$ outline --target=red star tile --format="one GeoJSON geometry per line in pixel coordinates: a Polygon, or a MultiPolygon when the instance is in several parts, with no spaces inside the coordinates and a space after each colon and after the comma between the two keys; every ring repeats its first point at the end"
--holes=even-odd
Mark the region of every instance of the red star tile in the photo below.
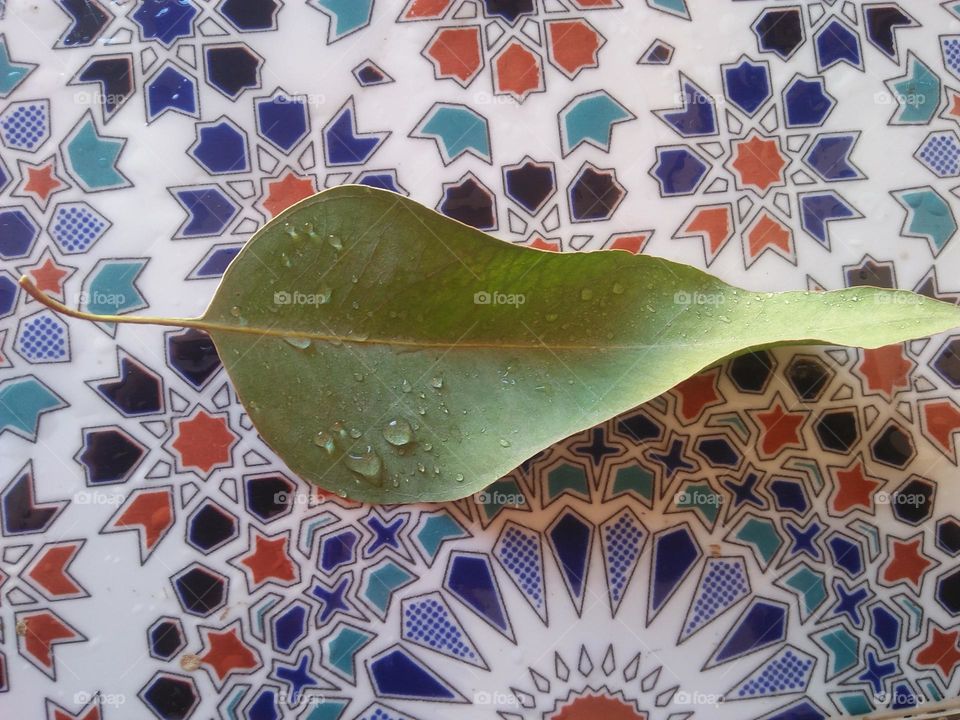
{"type": "Polygon", "coordinates": [[[845,514],[860,506],[873,513],[874,492],[884,484],[883,480],[866,475],[862,461],[859,457],[848,468],[828,468],[834,481],[834,489],[830,499],[830,506],[833,511],[839,514],[845,514]]]}
{"type": "Polygon", "coordinates": [[[749,188],[764,196],[772,187],[784,185],[784,170],[789,162],[781,152],[778,139],[765,137],[753,131],[749,137],[733,141],[731,158],[729,162],[729,168],[737,178],[738,188],[749,188]]]}
{"type": "Polygon", "coordinates": [[[924,574],[937,563],[922,554],[922,547],[923,535],[919,534],[913,538],[906,540],[890,537],[888,539],[890,553],[888,559],[881,569],[880,576],[883,584],[891,585],[906,581],[919,593],[921,589],[924,574]]]}
{"type": "Polygon", "coordinates": [[[545,238],[538,233],[534,233],[529,240],[529,246],[538,249],[551,252],[561,252],[561,241],[558,239],[549,239],[545,238]]]}
{"type": "Polygon", "coordinates": [[[302,177],[297,175],[289,169],[278,179],[266,181],[265,185],[267,189],[262,204],[265,209],[273,218],[288,207],[305,198],[315,193],[316,189],[312,177],[302,177]]]}
{"type": "MultiPolygon", "coordinates": [[[[64,282],[76,272],[76,267],[61,265],[55,259],[48,247],[34,264],[27,266],[22,266],[18,268],[21,274],[29,275],[38,289],[56,299],[64,301],[64,282]]],[[[35,302],[32,298],[28,298],[27,302],[35,302]]]]}
{"type": "Polygon", "coordinates": [[[56,159],[54,155],[36,165],[23,160],[19,162],[22,180],[19,189],[13,194],[22,197],[28,197],[34,200],[41,209],[45,210],[52,195],[67,189],[68,185],[56,172],[56,159]]]}
{"type": "Polygon", "coordinates": [[[681,421],[685,425],[698,420],[707,408],[723,403],[724,399],[718,390],[718,379],[721,369],[718,367],[688,378],[673,389],[678,395],[677,413],[681,421]]]}
{"type": "Polygon", "coordinates": [[[879,348],[862,350],[862,359],[855,369],[864,378],[866,389],[871,392],[879,392],[890,398],[900,390],[910,389],[910,374],[916,365],[914,361],[906,357],[903,344],[896,344],[879,348]]]}
{"type": "Polygon", "coordinates": [[[202,627],[201,632],[204,637],[204,651],[198,656],[202,665],[208,667],[218,688],[222,687],[227,677],[234,673],[249,673],[261,667],[262,663],[258,654],[241,638],[239,620],[220,630],[202,627]]]}
{"type": "Polygon", "coordinates": [[[179,467],[184,470],[192,469],[207,478],[213,470],[220,467],[228,467],[232,464],[231,453],[232,448],[239,438],[229,427],[226,414],[211,414],[198,407],[190,418],[179,418],[174,421],[173,439],[171,446],[179,457],[179,467]]]}
{"type": "Polygon", "coordinates": [[[960,648],[958,648],[958,637],[960,637],[960,630],[955,629],[947,632],[931,623],[931,631],[929,639],[925,645],[917,649],[914,659],[915,664],[922,667],[936,667],[945,683],[949,684],[950,680],[960,661],[960,648]]]}
{"type": "Polygon", "coordinates": [[[252,529],[251,534],[252,546],[250,550],[236,559],[236,564],[243,566],[251,583],[251,592],[268,582],[274,582],[283,586],[290,586],[299,580],[299,570],[288,553],[289,533],[269,538],[252,529]]]}
{"type": "Polygon", "coordinates": [[[948,458],[956,462],[956,447],[953,436],[960,430],[960,409],[951,399],[938,399],[920,403],[921,429],[948,458]]]}
{"type": "Polygon", "coordinates": [[[781,396],[777,393],[769,410],[762,411],[748,411],[760,431],[757,449],[760,457],[764,459],[769,459],[776,456],[786,449],[803,449],[805,444],[800,434],[800,430],[810,411],[791,411],[786,408],[781,396]]]}

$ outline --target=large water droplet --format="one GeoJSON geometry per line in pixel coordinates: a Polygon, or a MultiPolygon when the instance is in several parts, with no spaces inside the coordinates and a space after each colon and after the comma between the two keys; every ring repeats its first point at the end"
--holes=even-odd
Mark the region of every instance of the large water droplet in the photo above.
{"type": "Polygon", "coordinates": [[[382,465],[380,457],[371,446],[367,445],[359,449],[354,449],[349,452],[344,459],[344,462],[349,469],[354,472],[369,480],[375,479],[379,477],[382,465]]]}
{"type": "Polygon", "coordinates": [[[232,317],[240,317],[241,312],[241,308],[238,306],[232,306],[229,311],[232,317]]]}
{"type": "Polygon", "coordinates": [[[412,442],[414,438],[414,434],[409,422],[402,418],[392,419],[384,428],[383,431],[384,438],[391,444],[398,447],[402,447],[407,445],[412,442]]]}
{"type": "Polygon", "coordinates": [[[342,241],[339,236],[333,234],[329,234],[327,238],[328,243],[336,250],[340,251],[343,247],[342,241]]]}
{"type": "Polygon", "coordinates": [[[500,438],[499,441],[500,446],[506,448],[510,447],[511,445],[510,441],[507,440],[503,438],[500,438]]]}
{"type": "Polygon", "coordinates": [[[405,379],[403,379],[401,385],[401,389],[404,393],[408,393],[412,391],[412,385],[405,379]]]}
{"type": "Polygon", "coordinates": [[[464,481],[464,477],[463,473],[456,473],[455,477],[455,481],[458,482],[462,482],[464,481]]]}
{"type": "Polygon", "coordinates": [[[311,346],[312,342],[311,338],[284,336],[284,341],[295,348],[302,350],[306,350],[311,346]]]}
{"type": "Polygon", "coordinates": [[[334,438],[331,434],[321,430],[316,435],[313,442],[319,447],[324,448],[331,456],[335,451],[336,447],[334,438]]]}
{"type": "Polygon", "coordinates": [[[590,288],[585,288],[581,290],[580,296],[582,300],[587,301],[593,299],[593,292],[590,288]]]}
{"type": "Polygon", "coordinates": [[[431,386],[436,389],[439,389],[443,387],[443,378],[438,376],[432,378],[431,382],[431,386]]]}

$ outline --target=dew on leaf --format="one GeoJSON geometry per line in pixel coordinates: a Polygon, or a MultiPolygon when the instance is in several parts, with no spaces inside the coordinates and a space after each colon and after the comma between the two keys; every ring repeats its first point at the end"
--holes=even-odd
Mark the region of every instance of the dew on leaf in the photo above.
{"type": "Polygon", "coordinates": [[[382,465],[380,457],[371,446],[367,445],[359,449],[354,449],[347,453],[344,462],[349,469],[354,472],[369,480],[375,479],[379,477],[382,465]]]}
{"type": "Polygon", "coordinates": [[[436,389],[439,389],[443,387],[443,378],[438,376],[431,378],[431,386],[436,389]]]}
{"type": "Polygon", "coordinates": [[[401,389],[403,393],[408,393],[412,391],[412,386],[407,379],[403,379],[401,385],[401,389]]]}
{"type": "Polygon", "coordinates": [[[619,283],[614,283],[612,287],[612,292],[617,295],[623,294],[624,290],[624,286],[619,283]]]}
{"type": "Polygon", "coordinates": [[[311,346],[312,342],[310,338],[287,336],[284,336],[284,341],[293,347],[302,350],[306,350],[311,346]]]}
{"type": "Polygon", "coordinates": [[[590,288],[585,288],[581,290],[580,296],[582,300],[587,301],[593,299],[593,292],[590,288]]]}
{"type": "Polygon", "coordinates": [[[314,438],[314,443],[319,447],[321,447],[327,451],[327,453],[332,455],[336,449],[334,437],[328,432],[321,430],[316,435],[314,438]]]}
{"type": "Polygon", "coordinates": [[[328,243],[336,250],[341,250],[343,247],[342,241],[338,236],[333,234],[329,234],[327,238],[328,243]]]}
{"type": "Polygon", "coordinates": [[[402,418],[397,418],[388,422],[383,430],[384,438],[392,445],[398,447],[402,447],[411,443],[414,438],[413,430],[408,421],[402,418]]]}

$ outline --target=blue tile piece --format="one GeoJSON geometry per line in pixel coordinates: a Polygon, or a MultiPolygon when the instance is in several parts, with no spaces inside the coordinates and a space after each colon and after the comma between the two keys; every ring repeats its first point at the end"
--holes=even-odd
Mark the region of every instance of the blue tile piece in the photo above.
{"type": "Polygon", "coordinates": [[[147,110],[147,118],[150,122],[169,110],[189,115],[196,115],[198,111],[197,89],[194,79],[171,64],[168,64],[148,81],[146,88],[147,110]]]}
{"type": "Polygon", "coordinates": [[[803,229],[823,246],[829,248],[829,234],[828,223],[834,220],[840,220],[861,217],[839,194],[832,190],[817,192],[802,194],[799,199],[801,225],[803,229]]]}
{"type": "Polygon", "coordinates": [[[367,162],[385,140],[389,133],[358,133],[353,102],[349,101],[334,117],[323,130],[324,149],[328,165],[335,166],[361,165],[367,162]]]}
{"type": "Polygon", "coordinates": [[[395,170],[387,171],[367,171],[360,174],[357,178],[356,183],[362,185],[390,191],[406,195],[406,191],[399,184],[395,170]]]}
{"type": "Polygon", "coordinates": [[[431,649],[450,657],[480,667],[486,667],[465,630],[443,600],[439,593],[435,592],[426,595],[404,601],[401,620],[402,626],[402,635],[404,639],[431,649]]]}
{"type": "Polygon", "coordinates": [[[220,246],[212,249],[200,264],[193,272],[192,276],[199,278],[214,278],[221,277],[226,269],[242,248],[241,244],[236,245],[220,246]]]}
{"type": "Polygon", "coordinates": [[[768,64],[764,62],[755,62],[744,56],[737,64],[722,65],[723,80],[726,98],[734,105],[752,118],[766,103],[772,97],[769,68],[768,64]]]}
{"type": "Polygon", "coordinates": [[[890,610],[884,604],[877,604],[870,609],[871,627],[871,633],[878,641],[885,651],[891,651],[899,647],[900,639],[901,622],[898,615],[890,610]]]}
{"type": "Polygon", "coordinates": [[[378,697],[442,701],[460,701],[459,695],[443,680],[404,649],[396,646],[376,657],[369,664],[369,673],[376,693],[378,697]]]}
{"type": "Polygon", "coordinates": [[[221,235],[240,210],[239,206],[217,186],[178,189],[174,190],[174,196],[187,212],[188,218],[178,233],[183,237],[207,237],[221,235]]]}
{"type": "Polygon", "coordinates": [[[99,3],[88,0],[55,0],[61,9],[70,17],[71,23],[60,39],[58,45],[64,47],[84,47],[93,44],[111,21],[111,15],[99,3]]]}
{"type": "Polygon", "coordinates": [[[696,449],[713,467],[719,467],[736,468],[741,463],[741,456],[730,442],[726,439],[722,437],[709,437],[702,438],[697,442],[696,449]]]}
{"type": "Polygon", "coordinates": [[[783,93],[784,114],[786,127],[790,128],[813,127],[822,125],[833,109],[837,101],[827,93],[823,77],[808,78],[798,74],[790,82],[783,93]]]}
{"type": "Polygon", "coordinates": [[[787,646],[779,651],[748,676],[725,697],[730,700],[772,696],[805,691],[810,682],[815,664],[814,658],[792,646],[787,646]]]}
{"type": "Polygon", "coordinates": [[[837,599],[829,612],[834,616],[846,616],[854,627],[859,628],[864,627],[864,617],[860,607],[870,597],[870,592],[862,585],[853,589],[849,588],[843,580],[836,578],[833,584],[833,589],[837,599]]]}
{"type": "Polygon", "coordinates": [[[141,0],[140,6],[130,15],[140,28],[142,38],[146,40],[157,40],[165,46],[170,47],[177,39],[193,36],[193,22],[199,11],[194,5],[193,0],[141,0]]]}
{"type": "Polygon", "coordinates": [[[768,487],[773,497],[776,508],[780,511],[792,511],[804,516],[809,507],[809,503],[804,486],[800,481],[788,478],[776,478],[771,481],[768,487]]]}
{"type": "Polygon", "coordinates": [[[62,319],[48,310],[44,310],[23,320],[18,329],[15,348],[20,355],[30,363],[66,362],[70,359],[70,350],[68,330],[62,319]]]}
{"type": "MultiPolygon", "coordinates": [[[[804,158],[805,163],[814,170],[824,180],[830,181],[853,180],[861,177],[860,173],[851,163],[849,157],[855,144],[857,137],[853,132],[846,134],[820,135],[815,140],[804,158]]],[[[960,148],[956,156],[960,159],[960,148]]]]}
{"type": "Polygon", "coordinates": [[[258,133],[265,139],[284,153],[289,153],[308,134],[310,127],[308,111],[304,98],[288,96],[282,93],[277,93],[272,98],[260,98],[255,102],[258,133]]]}
{"type": "Polygon", "coordinates": [[[0,318],[5,317],[11,314],[16,306],[19,293],[19,286],[14,277],[5,271],[0,271],[0,318]]]}
{"type": "Polygon", "coordinates": [[[864,563],[861,545],[840,534],[834,534],[827,541],[827,546],[835,566],[840,568],[850,576],[855,577],[864,571],[864,563]]]}
{"type": "Polygon", "coordinates": [[[815,540],[823,531],[823,526],[813,518],[806,526],[801,526],[786,518],[783,524],[791,541],[788,553],[791,558],[802,553],[817,561],[822,561],[824,554],[815,540]]]}
{"type": "Polygon", "coordinates": [[[787,632],[788,609],[784,603],[757,597],[743,613],[718,648],[711,661],[711,665],[718,665],[744,656],[783,641],[787,632]]]}
{"type": "Polygon", "coordinates": [[[204,54],[204,64],[206,82],[232,100],[236,100],[243,92],[260,86],[260,75],[263,59],[243,43],[206,47],[204,54]]]}
{"type": "Polygon", "coordinates": [[[244,714],[248,720],[280,720],[281,716],[278,704],[277,692],[274,688],[266,687],[260,690],[254,698],[250,705],[246,708],[244,714]]]}
{"type": "Polygon", "coordinates": [[[873,648],[868,648],[866,652],[866,669],[856,679],[860,681],[869,683],[875,696],[882,694],[885,689],[885,680],[895,675],[899,672],[898,664],[895,656],[891,659],[884,662],[880,661],[876,652],[873,648]]]}
{"type": "Polygon", "coordinates": [[[22,206],[0,208],[0,258],[7,260],[23,257],[29,254],[39,233],[39,228],[29,212],[22,206]]]}
{"type": "Polygon", "coordinates": [[[512,580],[521,591],[527,601],[542,619],[546,619],[546,608],[542,548],[539,533],[508,521],[494,549],[494,554],[512,580]]]}
{"type": "Polygon", "coordinates": [[[702,554],[693,534],[687,525],[683,525],[660,532],[655,536],[654,541],[651,575],[651,588],[648,607],[648,624],[672,596],[680,584],[693,569],[702,554]]]}
{"type": "Polygon", "coordinates": [[[736,557],[728,558],[707,558],[704,571],[694,596],[679,638],[681,642],[708,624],[731,607],[750,594],[750,584],[744,559],[736,557]]]}
{"type": "Polygon", "coordinates": [[[940,178],[960,176],[960,137],[953,131],[941,131],[930,134],[917,150],[916,157],[932,172],[940,178]]]}
{"type": "Polygon", "coordinates": [[[505,607],[487,555],[471,554],[458,551],[451,553],[444,585],[451,593],[492,626],[504,634],[512,634],[505,607]]]}
{"type": "Polygon", "coordinates": [[[82,202],[60,203],[54,212],[48,228],[49,235],[63,254],[73,254],[85,252],[102,237],[110,225],[109,221],[87,204],[82,202]]]}
{"type": "Polygon", "coordinates": [[[308,649],[299,656],[296,665],[290,665],[279,661],[271,674],[275,679],[283,683],[289,688],[287,704],[292,706],[299,703],[305,688],[321,686],[319,679],[311,674],[310,669],[312,662],[312,653],[308,649]]]}
{"type": "Polygon", "coordinates": [[[578,611],[582,606],[591,545],[594,531],[593,526],[571,510],[567,510],[557,519],[547,532],[551,548],[554,553],[565,584],[578,611]]]}
{"type": "Polygon", "coordinates": [[[680,110],[660,110],[655,113],[679,134],[684,137],[697,137],[713,135],[717,133],[717,121],[716,112],[713,101],[710,96],[681,74],[682,106],[680,110]]]}
{"type": "Polygon", "coordinates": [[[814,42],[818,67],[823,71],[839,63],[846,63],[857,68],[863,68],[860,39],[858,34],[838,18],[834,17],[825,24],[816,34],[814,42]]]}
{"type": "Polygon", "coordinates": [[[615,612],[623,599],[628,584],[636,568],[647,536],[647,532],[636,516],[629,509],[625,509],[604,523],[601,528],[601,539],[611,604],[615,612]]]}
{"type": "Polygon", "coordinates": [[[274,617],[272,621],[273,637],[273,643],[277,649],[284,653],[288,652],[305,637],[308,629],[307,624],[309,616],[309,608],[302,602],[296,601],[274,617]]]}
{"type": "Polygon", "coordinates": [[[700,157],[686,147],[680,146],[657,148],[657,161],[650,173],[659,184],[661,194],[665,196],[676,196],[692,194],[699,186],[710,167],[700,157]]]}
{"type": "Polygon", "coordinates": [[[351,529],[344,529],[330,535],[325,536],[321,542],[319,566],[323,572],[330,574],[339,568],[352,563],[356,561],[356,550],[360,537],[358,533],[351,529]]]}
{"type": "Polygon", "coordinates": [[[32,152],[37,149],[49,138],[50,130],[49,117],[50,113],[49,100],[37,100],[11,104],[0,116],[0,135],[5,146],[12,149],[32,152]]]}
{"type": "Polygon", "coordinates": [[[188,152],[202,167],[212,174],[226,174],[247,172],[250,168],[246,134],[229,120],[223,118],[215,122],[198,125],[197,140],[188,152]]]}

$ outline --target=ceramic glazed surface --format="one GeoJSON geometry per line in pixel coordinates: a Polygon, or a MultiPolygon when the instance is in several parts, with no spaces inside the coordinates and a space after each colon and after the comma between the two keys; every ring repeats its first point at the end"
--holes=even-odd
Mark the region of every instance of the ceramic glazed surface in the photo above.
{"type": "Polygon", "coordinates": [[[6,0],[0,15],[0,716],[55,719],[214,718],[342,720],[547,719],[815,718],[910,706],[958,695],[960,655],[960,500],[954,432],[960,429],[960,339],[946,336],[870,351],[801,348],[748,355],[697,376],[642,408],[548,449],[476,497],[444,505],[371,508],[324,495],[293,476],[254,433],[208,339],[199,332],[65,322],[23,295],[14,282],[20,272],[66,304],[102,313],[199,314],[243,241],[281,209],[323,187],[354,181],[400,192],[508,241],[564,252],[618,248],[691,262],[750,289],[833,288],[864,284],[906,288],[958,302],[957,190],[960,160],[960,3],[763,0],[206,0],[6,0]]]}

